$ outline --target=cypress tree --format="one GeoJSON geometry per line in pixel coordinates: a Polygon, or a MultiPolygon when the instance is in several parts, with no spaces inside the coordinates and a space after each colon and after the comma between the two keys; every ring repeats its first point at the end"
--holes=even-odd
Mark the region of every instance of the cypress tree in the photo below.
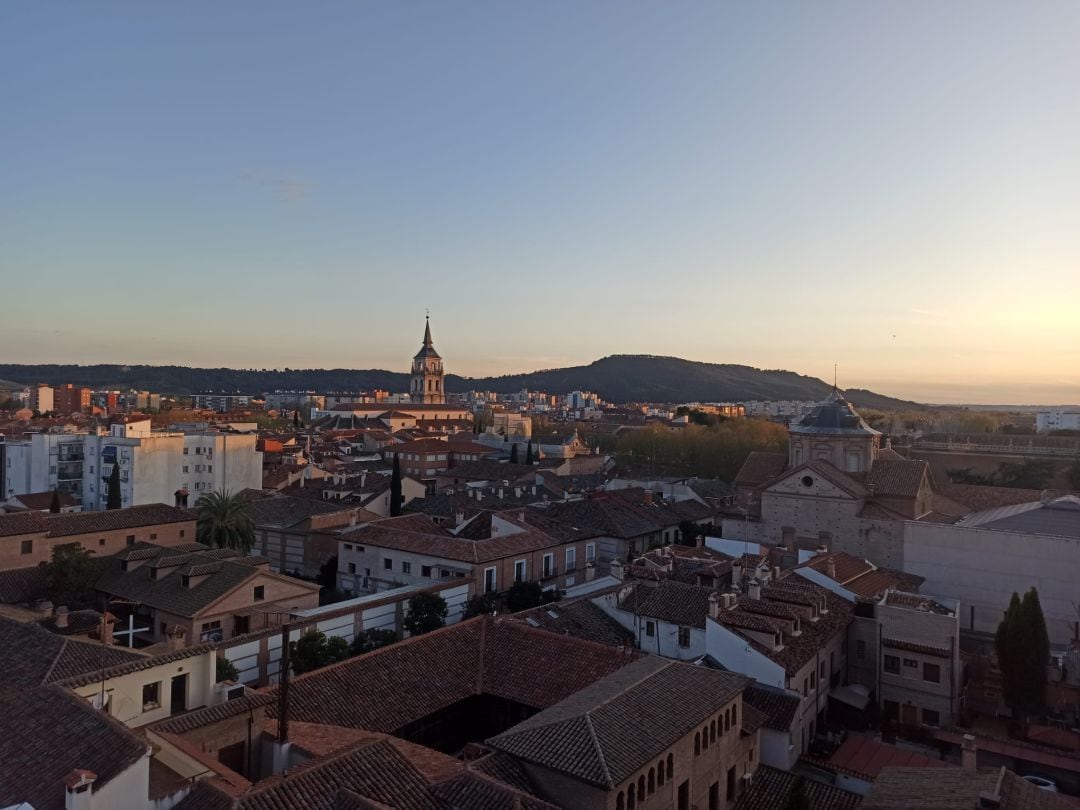
{"type": "Polygon", "coordinates": [[[114,462],[112,470],[108,479],[107,491],[106,510],[121,509],[122,501],[121,491],[119,453],[114,462]]]}
{"type": "Polygon", "coordinates": [[[394,456],[391,482],[390,487],[390,513],[393,518],[402,514],[402,486],[399,455],[395,453],[394,456]]]}
{"type": "Polygon", "coordinates": [[[525,463],[530,466],[534,464],[533,449],[531,438],[528,442],[527,447],[525,463]]]}
{"type": "Polygon", "coordinates": [[[299,412],[299,408],[294,410],[293,423],[294,428],[298,428],[302,425],[300,423],[299,412]]]}
{"type": "Polygon", "coordinates": [[[58,490],[53,489],[52,497],[49,509],[50,513],[56,514],[60,513],[61,507],[58,490]]]}
{"type": "Polygon", "coordinates": [[[514,442],[511,449],[509,462],[512,464],[518,464],[519,460],[518,451],[518,446],[516,442],[514,442]]]}
{"type": "Polygon", "coordinates": [[[1004,700],[1012,712],[1015,723],[1022,729],[1028,716],[1041,711],[1045,704],[1046,688],[1046,669],[1049,656],[1049,644],[1044,617],[1036,590],[1032,587],[1021,599],[1015,591],[995,635],[995,650],[1001,675],[1004,700]]]}

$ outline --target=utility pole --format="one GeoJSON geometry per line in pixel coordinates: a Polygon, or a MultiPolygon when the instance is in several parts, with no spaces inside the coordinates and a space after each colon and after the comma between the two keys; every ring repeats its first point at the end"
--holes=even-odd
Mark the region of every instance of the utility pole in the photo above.
{"type": "Polygon", "coordinates": [[[290,637],[291,623],[286,621],[282,625],[279,685],[278,718],[278,745],[283,747],[288,740],[288,696],[290,665],[289,655],[290,651],[290,637]]]}

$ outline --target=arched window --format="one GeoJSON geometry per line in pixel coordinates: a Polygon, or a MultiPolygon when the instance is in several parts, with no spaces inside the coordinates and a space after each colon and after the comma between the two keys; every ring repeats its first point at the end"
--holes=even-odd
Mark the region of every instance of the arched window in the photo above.
{"type": "Polygon", "coordinates": [[[730,720],[731,722],[730,714],[730,710],[725,710],[724,721],[724,730],[726,731],[730,729],[730,720]]]}
{"type": "Polygon", "coordinates": [[[645,776],[643,773],[638,780],[638,796],[643,800],[646,795],[646,781],[645,776]]]}
{"type": "Polygon", "coordinates": [[[627,790],[627,810],[634,810],[636,803],[636,791],[635,787],[632,783],[627,790]]]}
{"type": "Polygon", "coordinates": [[[710,724],[710,736],[711,742],[715,743],[717,735],[716,721],[714,719],[710,724]]]}
{"type": "Polygon", "coordinates": [[[694,741],[694,752],[695,756],[701,754],[701,746],[700,733],[696,731],[694,741]]]}
{"type": "Polygon", "coordinates": [[[701,733],[703,740],[703,750],[707,750],[709,746],[709,731],[708,726],[704,726],[701,733]]]}
{"type": "Polygon", "coordinates": [[[718,735],[722,737],[724,733],[723,716],[719,714],[715,722],[716,722],[718,733],[718,735]]]}
{"type": "Polygon", "coordinates": [[[655,769],[651,768],[648,775],[648,783],[647,788],[650,795],[655,791],[656,783],[655,773],[655,769]]]}
{"type": "Polygon", "coordinates": [[[737,727],[738,722],[737,717],[737,707],[733,706],[731,709],[731,721],[733,726],[737,727]]]}
{"type": "Polygon", "coordinates": [[[665,783],[665,770],[664,761],[662,760],[657,764],[658,780],[658,784],[662,787],[665,783]]]}
{"type": "Polygon", "coordinates": [[[625,802],[624,795],[622,791],[620,791],[617,797],[616,810],[624,810],[625,806],[625,802]]]}
{"type": "Polygon", "coordinates": [[[667,757],[666,764],[666,775],[668,780],[674,779],[673,768],[673,754],[669,753],[667,757]]]}

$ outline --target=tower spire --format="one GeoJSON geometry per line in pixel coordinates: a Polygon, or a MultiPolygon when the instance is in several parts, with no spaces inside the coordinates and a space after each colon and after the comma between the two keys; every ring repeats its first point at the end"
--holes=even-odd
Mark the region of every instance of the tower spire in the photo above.
{"type": "Polygon", "coordinates": [[[425,319],[425,331],[423,345],[426,347],[431,347],[433,344],[431,336],[430,327],[430,318],[429,314],[426,314],[425,319]]]}

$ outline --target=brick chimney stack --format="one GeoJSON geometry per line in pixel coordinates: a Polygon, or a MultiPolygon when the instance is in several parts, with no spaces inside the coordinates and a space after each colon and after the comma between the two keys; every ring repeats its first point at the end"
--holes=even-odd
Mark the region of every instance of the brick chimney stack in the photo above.
{"type": "Polygon", "coordinates": [[[90,810],[92,806],[93,783],[97,780],[97,775],[92,771],[80,769],[74,769],[65,776],[64,781],[66,791],[65,796],[65,810],[90,810]]]}
{"type": "Polygon", "coordinates": [[[65,629],[68,627],[69,613],[67,606],[59,606],[55,608],[53,615],[54,624],[57,629],[65,629]]]}

